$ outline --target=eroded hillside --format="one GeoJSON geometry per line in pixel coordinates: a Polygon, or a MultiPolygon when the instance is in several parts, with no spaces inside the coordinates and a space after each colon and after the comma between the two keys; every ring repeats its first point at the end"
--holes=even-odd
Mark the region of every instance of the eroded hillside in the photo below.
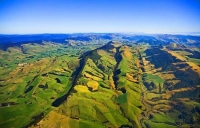
{"type": "Polygon", "coordinates": [[[187,127],[199,127],[199,112],[200,108],[199,99],[199,89],[200,85],[199,74],[199,67],[194,63],[183,60],[175,54],[173,54],[171,50],[161,46],[151,47],[148,45],[123,45],[119,42],[115,42],[111,41],[102,47],[85,53],[81,56],[78,67],[73,77],[73,87],[63,103],[41,120],[35,127],[106,127],[187,127]]]}

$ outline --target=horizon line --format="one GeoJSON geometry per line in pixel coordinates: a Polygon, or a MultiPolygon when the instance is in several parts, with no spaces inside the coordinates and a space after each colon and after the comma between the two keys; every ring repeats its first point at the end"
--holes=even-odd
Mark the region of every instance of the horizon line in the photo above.
{"type": "Polygon", "coordinates": [[[136,34],[143,35],[168,35],[166,34],[173,35],[178,35],[176,34],[185,35],[200,35],[200,32],[172,32],[160,33],[156,33],[140,32],[51,32],[53,33],[49,32],[46,32],[42,33],[0,33],[0,35],[35,35],[50,34],[134,34],[138,35],[136,34]]]}

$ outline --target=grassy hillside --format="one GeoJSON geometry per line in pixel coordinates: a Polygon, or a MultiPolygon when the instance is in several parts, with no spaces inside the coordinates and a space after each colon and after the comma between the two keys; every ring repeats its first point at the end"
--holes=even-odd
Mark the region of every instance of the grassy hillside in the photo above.
{"type": "Polygon", "coordinates": [[[0,127],[4,127],[8,128],[13,127],[56,127],[78,127],[82,128],[89,127],[117,127],[148,127],[152,128],[157,127],[199,127],[199,112],[200,108],[199,97],[200,82],[199,65],[198,50],[170,44],[165,46],[151,46],[144,43],[124,43],[116,41],[110,41],[105,45],[93,43],[85,45],[76,45],[75,41],[73,45],[52,43],[52,42],[42,44],[30,43],[24,44],[19,47],[10,47],[6,50],[0,50],[0,127]]]}
{"type": "Polygon", "coordinates": [[[9,48],[5,51],[1,50],[0,53],[0,92],[0,127],[24,127],[41,119],[49,112],[55,108],[50,105],[58,98],[61,97],[65,94],[71,89],[72,85],[72,75],[79,63],[78,55],[80,51],[79,47],[69,47],[61,44],[49,43],[44,44],[26,44],[19,47],[13,47],[9,48]]]}
{"type": "Polygon", "coordinates": [[[76,82],[74,84],[74,88],[64,103],[55,110],[49,113],[47,117],[46,117],[38,123],[38,126],[47,127],[57,121],[57,127],[72,127],[76,125],[79,127],[150,127],[196,127],[200,124],[198,122],[199,114],[198,112],[199,108],[198,97],[199,79],[199,75],[185,62],[168,53],[168,49],[152,48],[147,45],[130,47],[123,45],[118,42],[110,42],[102,47],[87,53],[81,58],[84,60],[77,76],[76,82]],[[59,115],[58,118],[51,120],[55,113],[59,115]],[[163,60],[158,61],[158,57],[163,60]],[[185,79],[186,75],[189,79],[185,79]],[[181,84],[184,86],[179,86],[181,84]]]}

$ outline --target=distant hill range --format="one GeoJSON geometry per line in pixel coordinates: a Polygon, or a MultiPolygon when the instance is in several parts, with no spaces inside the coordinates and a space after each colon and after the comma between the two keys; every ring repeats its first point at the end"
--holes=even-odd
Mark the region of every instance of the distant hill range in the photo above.
{"type": "Polygon", "coordinates": [[[171,43],[175,42],[176,43],[180,43],[188,45],[192,45],[199,46],[200,44],[200,37],[198,34],[197,36],[193,35],[172,35],[168,34],[152,35],[135,35],[137,34],[132,35],[128,34],[110,33],[79,33],[75,34],[38,34],[18,35],[8,35],[0,34],[0,46],[1,48],[3,43],[4,47],[8,45],[10,46],[23,44],[24,43],[29,43],[33,42],[36,43],[40,43],[43,41],[51,41],[59,43],[66,43],[66,40],[86,41],[97,40],[110,40],[129,41],[134,41],[135,43],[148,42],[152,45],[163,44],[171,43]]]}

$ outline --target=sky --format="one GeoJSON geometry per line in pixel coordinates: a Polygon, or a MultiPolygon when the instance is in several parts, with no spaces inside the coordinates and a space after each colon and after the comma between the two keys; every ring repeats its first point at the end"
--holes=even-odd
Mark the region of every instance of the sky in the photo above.
{"type": "Polygon", "coordinates": [[[126,33],[177,33],[200,32],[200,0],[0,0],[0,34],[26,34],[49,33],[88,33],[92,32],[97,33],[109,33],[109,32],[126,33]]]}

